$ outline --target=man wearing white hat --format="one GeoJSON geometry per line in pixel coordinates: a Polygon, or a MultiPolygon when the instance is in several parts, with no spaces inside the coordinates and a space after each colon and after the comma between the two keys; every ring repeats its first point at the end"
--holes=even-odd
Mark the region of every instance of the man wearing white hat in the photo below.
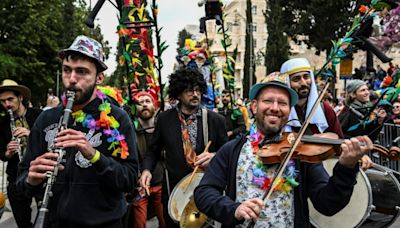
{"type": "MultiPolygon", "coordinates": [[[[283,64],[280,71],[289,75],[290,87],[296,91],[299,97],[299,100],[296,106],[292,108],[289,118],[289,120],[295,120],[288,123],[289,127],[286,130],[294,131],[298,131],[305,119],[310,113],[313,105],[318,97],[318,92],[315,84],[313,72],[310,64],[306,58],[295,58],[287,61],[283,64]]],[[[310,126],[309,128],[312,134],[327,132],[334,132],[341,138],[343,138],[343,133],[339,122],[334,111],[327,102],[323,102],[318,107],[315,113],[311,119],[310,126]]]]}
{"type": "Polygon", "coordinates": [[[27,138],[36,119],[42,111],[39,109],[33,108],[29,108],[27,104],[31,96],[30,90],[26,87],[22,85],[18,85],[14,80],[6,79],[0,84],[0,102],[4,109],[10,110],[14,119],[15,129],[11,129],[11,116],[7,115],[0,120],[0,159],[8,162],[6,171],[8,180],[7,193],[16,223],[17,223],[18,227],[28,227],[32,226],[31,219],[31,207],[32,197],[28,197],[16,189],[16,184],[18,165],[22,157],[27,145],[27,138]],[[18,140],[12,139],[17,138],[18,140]]]}
{"type": "MultiPolygon", "coordinates": [[[[289,81],[290,87],[296,91],[299,97],[299,100],[295,106],[291,110],[289,117],[289,121],[285,130],[288,131],[298,131],[310,113],[313,105],[316,101],[318,97],[318,93],[312,69],[308,60],[304,58],[293,58],[282,64],[280,71],[289,75],[289,81]]],[[[332,132],[337,134],[339,138],[344,138],[344,136],[340,122],[337,117],[335,112],[329,104],[328,102],[322,102],[317,108],[317,110],[311,118],[310,124],[305,134],[317,134],[327,132],[332,132]]],[[[372,164],[368,156],[364,156],[362,160],[362,166],[364,169],[368,167],[372,164]]]]}

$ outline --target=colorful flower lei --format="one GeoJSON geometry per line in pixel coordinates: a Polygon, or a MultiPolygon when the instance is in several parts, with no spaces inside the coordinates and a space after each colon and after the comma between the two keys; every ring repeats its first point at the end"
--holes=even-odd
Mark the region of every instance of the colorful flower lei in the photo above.
{"type": "Polygon", "coordinates": [[[97,89],[101,92],[105,94],[110,97],[111,97],[121,106],[122,106],[127,103],[126,99],[125,101],[122,95],[122,91],[114,87],[106,86],[97,86],[97,89]]]}
{"type": "MultiPolygon", "coordinates": [[[[262,140],[262,136],[258,130],[257,132],[256,124],[253,124],[250,129],[250,133],[249,137],[253,148],[253,153],[256,157],[257,163],[256,161],[256,166],[253,171],[252,183],[259,188],[266,190],[271,183],[272,179],[268,177],[267,173],[269,166],[262,163],[257,154],[259,150],[258,144],[262,140]]],[[[285,193],[290,192],[293,188],[298,186],[299,184],[295,179],[297,178],[298,172],[295,168],[295,164],[293,160],[290,160],[288,165],[284,172],[283,177],[279,181],[274,191],[281,191],[285,193]]]]}
{"type": "Polygon", "coordinates": [[[106,100],[107,96],[99,90],[96,90],[96,94],[98,98],[102,100],[102,104],[97,108],[100,112],[100,118],[97,120],[94,119],[92,115],[86,113],[81,110],[72,113],[72,117],[74,118],[76,122],[81,123],[83,127],[96,130],[103,128],[103,132],[107,137],[108,135],[107,142],[111,143],[107,150],[112,150],[112,156],[116,157],[119,153],[121,158],[122,159],[126,159],[129,154],[128,150],[128,146],[124,135],[120,133],[118,129],[120,125],[119,123],[113,116],[109,115],[111,112],[111,104],[106,100]]]}

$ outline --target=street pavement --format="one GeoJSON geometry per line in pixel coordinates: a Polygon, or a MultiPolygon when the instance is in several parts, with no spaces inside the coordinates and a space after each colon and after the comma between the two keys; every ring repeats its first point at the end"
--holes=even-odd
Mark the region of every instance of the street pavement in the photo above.
{"type": "MultiPolygon", "coordinates": [[[[16,224],[13,216],[11,210],[8,200],[6,202],[6,209],[4,213],[0,219],[0,227],[3,228],[18,228],[16,224]]],[[[0,161],[0,189],[4,194],[6,191],[6,181],[4,172],[3,167],[5,167],[4,163],[0,161]]],[[[151,228],[157,228],[158,226],[158,221],[155,217],[150,220],[147,223],[146,227],[151,228]]],[[[391,228],[396,228],[400,227],[400,218],[398,218],[396,222],[389,227],[391,228]]],[[[34,219],[36,215],[36,206],[34,202],[32,205],[32,216],[30,216],[34,219]]],[[[370,224],[366,225],[362,225],[362,228],[376,228],[377,226],[373,224],[370,224]]]]}

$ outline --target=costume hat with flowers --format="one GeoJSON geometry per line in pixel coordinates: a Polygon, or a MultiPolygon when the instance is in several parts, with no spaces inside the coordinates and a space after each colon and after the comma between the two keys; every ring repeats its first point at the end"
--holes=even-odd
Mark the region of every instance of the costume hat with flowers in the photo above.
{"type": "Polygon", "coordinates": [[[296,92],[287,85],[288,75],[286,74],[281,74],[278,72],[274,72],[263,78],[261,82],[256,84],[251,87],[249,96],[250,100],[256,99],[256,98],[258,94],[261,90],[262,89],[269,86],[274,86],[279,87],[285,90],[289,93],[290,99],[290,106],[292,107],[296,105],[298,101],[298,96],[296,92]]]}
{"type": "Polygon", "coordinates": [[[104,56],[102,44],[97,41],[93,39],[83,35],[80,35],[76,37],[74,41],[69,48],[63,50],[59,52],[59,57],[63,60],[66,55],[66,53],[71,52],[77,52],[95,60],[99,65],[102,72],[108,68],[104,62],[104,56]]]}
{"type": "Polygon", "coordinates": [[[7,79],[3,80],[0,86],[0,93],[6,91],[14,91],[20,93],[23,97],[25,101],[26,101],[30,100],[31,96],[31,91],[27,87],[22,85],[18,85],[18,83],[10,79],[7,79]]]}

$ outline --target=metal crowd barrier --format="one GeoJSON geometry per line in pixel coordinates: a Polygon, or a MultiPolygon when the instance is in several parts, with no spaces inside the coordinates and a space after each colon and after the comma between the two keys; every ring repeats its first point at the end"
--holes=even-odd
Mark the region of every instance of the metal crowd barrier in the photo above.
{"type": "MultiPolygon", "coordinates": [[[[373,142],[385,147],[389,149],[389,148],[393,146],[397,146],[400,147],[400,125],[385,123],[382,128],[379,134],[376,142],[373,142]]],[[[400,172],[400,161],[393,161],[382,156],[376,153],[372,154],[370,154],[371,159],[373,162],[378,164],[389,168],[396,171],[400,172]]]]}

